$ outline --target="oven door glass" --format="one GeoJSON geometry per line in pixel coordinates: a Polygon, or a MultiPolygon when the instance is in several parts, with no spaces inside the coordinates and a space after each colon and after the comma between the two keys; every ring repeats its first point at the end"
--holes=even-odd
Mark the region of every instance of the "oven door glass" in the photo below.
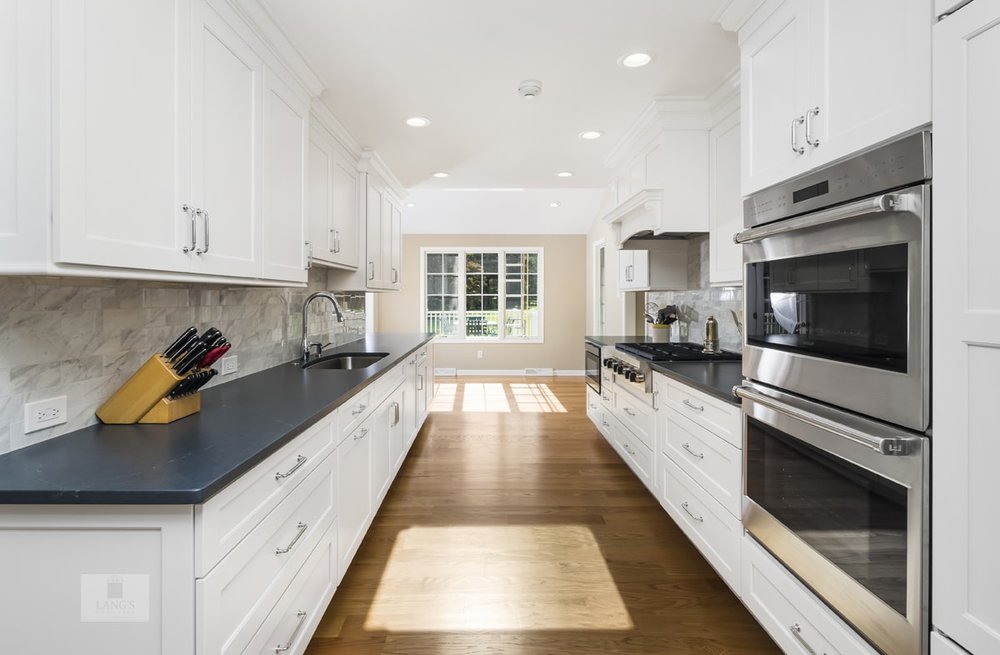
{"type": "Polygon", "coordinates": [[[587,384],[599,394],[601,391],[601,363],[600,350],[590,344],[586,344],[585,357],[585,361],[587,384]]]}
{"type": "Polygon", "coordinates": [[[908,287],[908,244],[891,245],[749,263],[746,270],[747,292],[746,338],[749,344],[903,373],[907,373],[908,287]]]}
{"type": "Polygon", "coordinates": [[[746,495],[819,553],[902,615],[907,614],[907,488],[803,442],[752,417],[747,417],[746,450],[746,495]]]}

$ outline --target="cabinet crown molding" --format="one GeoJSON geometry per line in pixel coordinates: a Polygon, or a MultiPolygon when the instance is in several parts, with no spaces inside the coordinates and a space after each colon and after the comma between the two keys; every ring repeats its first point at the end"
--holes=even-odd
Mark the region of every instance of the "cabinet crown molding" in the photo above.
{"type": "Polygon", "coordinates": [[[723,30],[731,32],[738,32],[739,30],[759,7],[763,4],[764,0],[731,0],[722,6],[712,21],[719,25],[723,30]]]}
{"type": "Polygon", "coordinates": [[[314,120],[313,124],[321,128],[342,147],[347,150],[355,160],[359,159],[363,151],[359,143],[339,119],[332,112],[320,98],[313,98],[310,108],[311,116],[314,120]]]}
{"type": "Polygon", "coordinates": [[[382,177],[390,189],[397,197],[397,199],[402,200],[407,196],[405,189],[378,153],[372,148],[365,147],[362,151],[359,161],[358,167],[361,172],[368,173],[374,173],[382,177]]]}

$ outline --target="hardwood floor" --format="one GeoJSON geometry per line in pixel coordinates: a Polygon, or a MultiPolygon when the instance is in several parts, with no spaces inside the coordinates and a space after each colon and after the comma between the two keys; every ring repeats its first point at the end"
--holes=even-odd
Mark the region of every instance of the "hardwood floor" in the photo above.
{"type": "Polygon", "coordinates": [[[757,654],[781,652],[597,431],[585,415],[586,388],[582,378],[531,378],[440,378],[432,412],[308,648],[307,655],[565,654],[757,654]]]}

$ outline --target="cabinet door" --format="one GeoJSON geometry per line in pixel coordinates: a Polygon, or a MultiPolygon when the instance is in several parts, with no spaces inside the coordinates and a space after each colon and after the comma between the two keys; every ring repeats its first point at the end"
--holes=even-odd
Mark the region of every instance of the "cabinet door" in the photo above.
{"type": "Polygon", "coordinates": [[[194,8],[196,19],[192,47],[192,196],[196,205],[197,239],[193,270],[200,273],[250,277],[258,276],[259,194],[260,87],[263,64],[250,47],[205,0],[198,0],[194,8]]]}
{"type": "Polygon", "coordinates": [[[391,450],[392,427],[395,417],[395,412],[390,399],[386,399],[375,411],[372,423],[372,432],[370,436],[372,446],[371,463],[371,485],[370,490],[373,511],[377,511],[390,485],[393,468],[393,462],[391,450]]]}
{"type": "Polygon", "coordinates": [[[994,127],[1000,111],[1000,78],[996,71],[1000,55],[1000,0],[976,0],[934,26],[934,128],[935,168],[933,214],[942,220],[933,235],[933,408],[934,423],[932,561],[932,612],[934,626],[971,653],[1000,653],[1000,594],[996,593],[1000,572],[1000,523],[1000,479],[996,474],[996,462],[1000,460],[1000,441],[996,437],[996,401],[1000,391],[1000,288],[996,284],[996,244],[1000,238],[1000,198],[997,194],[997,172],[1000,168],[1000,133],[994,127]]]}
{"type": "Polygon", "coordinates": [[[810,117],[811,138],[820,145],[808,147],[809,169],[824,164],[931,122],[931,27],[934,21],[933,0],[810,0],[810,97],[802,111],[817,107],[818,113],[810,117]]]}
{"type": "Polygon", "coordinates": [[[261,278],[303,283],[307,277],[305,262],[305,195],[308,130],[308,108],[306,102],[296,95],[273,71],[265,68],[263,79],[263,183],[261,249],[261,278]]]}
{"type": "Polygon", "coordinates": [[[0,274],[9,267],[44,262],[48,256],[46,244],[50,209],[48,171],[50,144],[49,120],[51,68],[49,35],[51,30],[48,4],[30,0],[4,0],[0,5],[0,274]]]}
{"type": "Polygon", "coordinates": [[[416,386],[415,390],[416,400],[416,423],[419,426],[427,416],[430,396],[428,386],[433,383],[428,378],[428,364],[426,360],[423,364],[418,364],[416,371],[416,386]]]}
{"type": "Polygon", "coordinates": [[[709,244],[710,284],[715,285],[740,285],[743,281],[742,247],[733,242],[733,236],[743,228],[742,202],[740,194],[740,126],[738,113],[734,113],[713,128],[710,135],[711,154],[711,228],[709,244]]]}
{"type": "Polygon", "coordinates": [[[369,288],[382,288],[384,279],[382,271],[383,261],[382,231],[383,192],[381,188],[374,183],[374,176],[369,172],[367,185],[366,212],[366,278],[369,288]]]}
{"type": "Polygon", "coordinates": [[[388,193],[383,192],[382,198],[381,219],[381,236],[380,249],[382,280],[382,288],[393,288],[392,253],[392,229],[393,217],[392,215],[393,205],[388,193]]]}
{"type": "Polygon", "coordinates": [[[314,258],[321,261],[332,261],[336,256],[336,241],[334,233],[333,185],[334,154],[328,141],[313,128],[310,132],[307,196],[307,227],[308,239],[312,245],[314,258]]]}
{"type": "Polygon", "coordinates": [[[346,570],[363,538],[372,513],[371,474],[372,451],[371,419],[359,426],[339,444],[337,451],[338,552],[341,572],[346,570]]]}
{"type": "Polygon", "coordinates": [[[59,262],[169,271],[187,271],[191,262],[183,247],[191,245],[190,222],[181,205],[191,202],[188,183],[189,87],[190,0],[108,0],[101,2],[60,1],[53,6],[54,95],[53,102],[53,175],[54,259],[59,262]]]}
{"type": "Polygon", "coordinates": [[[634,251],[630,250],[618,250],[618,267],[619,271],[618,280],[619,290],[626,290],[634,287],[633,277],[634,251]]]}
{"type": "Polygon", "coordinates": [[[640,289],[644,289],[650,287],[650,269],[649,256],[650,254],[648,250],[635,250],[632,257],[633,263],[632,281],[630,286],[640,289]]]}
{"type": "Polygon", "coordinates": [[[359,209],[359,175],[355,164],[347,157],[338,153],[334,159],[332,168],[334,251],[332,261],[343,266],[358,267],[358,239],[361,220],[359,209]]]}
{"type": "Polygon", "coordinates": [[[390,418],[390,448],[393,472],[398,471],[407,453],[408,441],[411,431],[407,426],[406,404],[412,396],[412,392],[404,382],[390,398],[393,413],[390,418]]]}
{"type": "Polygon", "coordinates": [[[403,387],[404,392],[403,399],[403,423],[404,435],[406,440],[404,450],[408,450],[416,436],[419,424],[417,419],[416,396],[416,371],[415,364],[416,358],[414,355],[406,364],[406,368],[405,379],[403,387]]]}
{"type": "Polygon", "coordinates": [[[803,128],[796,121],[800,116],[804,119],[808,94],[809,18],[807,0],[785,0],[759,27],[741,41],[741,71],[742,195],[746,195],[791,176],[802,156],[795,148],[806,151],[803,128]]]}
{"type": "Polygon", "coordinates": [[[390,202],[391,212],[390,266],[390,276],[389,280],[393,289],[398,290],[401,288],[402,262],[402,236],[401,211],[397,204],[390,202]]]}

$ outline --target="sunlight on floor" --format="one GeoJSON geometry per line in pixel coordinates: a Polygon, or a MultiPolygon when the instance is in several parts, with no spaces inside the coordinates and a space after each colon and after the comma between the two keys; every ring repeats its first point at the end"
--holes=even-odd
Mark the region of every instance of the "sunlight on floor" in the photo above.
{"type": "Polygon", "coordinates": [[[399,532],[367,616],[364,629],[403,632],[565,630],[631,630],[634,626],[591,530],[579,525],[551,525],[543,526],[472,526],[412,527],[399,532]]]}
{"type": "Polygon", "coordinates": [[[509,413],[511,409],[502,383],[464,383],[462,412],[490,412],[509,413]]]}
{"type": "Polygon", "coordinates": [[[428,411],[445,413],[456,411],[460,403],[462,412],[475,413],[509,413],[513,412],[532,413],[565,413],[569,412],[546,383],[436,383],[434,389],[434,396],[428,411]]]}

